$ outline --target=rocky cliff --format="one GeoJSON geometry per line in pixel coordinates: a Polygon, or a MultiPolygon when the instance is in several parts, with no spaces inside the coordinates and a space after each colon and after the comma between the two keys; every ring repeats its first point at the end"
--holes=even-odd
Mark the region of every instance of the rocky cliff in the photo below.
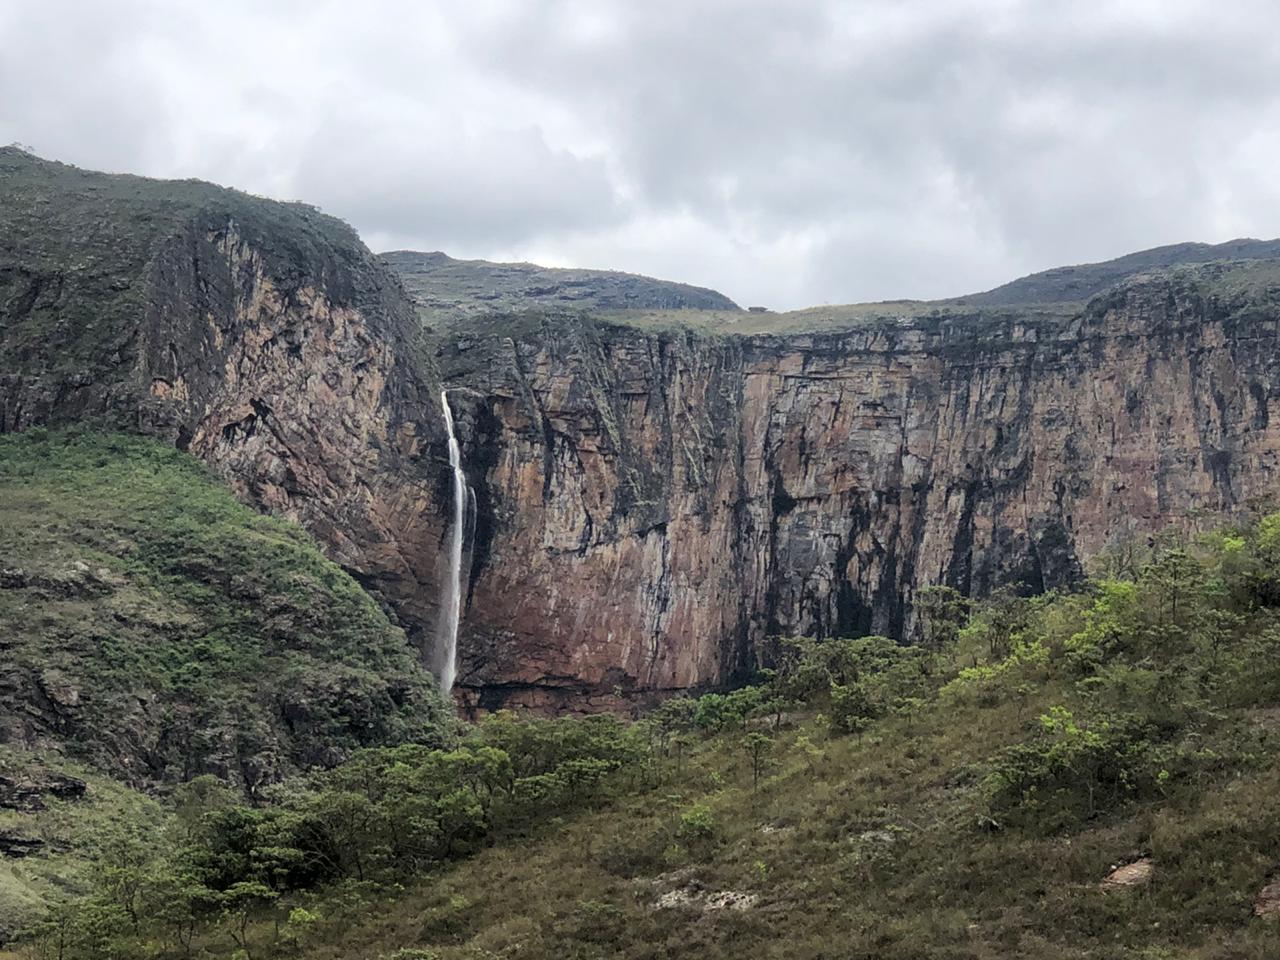
{"type": "Polygon", "coordinates": [[[480,504],[459,681],[486,708],[515,701],[553,709],[612,703],[641,692],[718,683],[755,665],[778,634],[913,633],[912,600],[922,586],[941,582],[979,596],[1004,583],[1038,591],[1078,580],[1085,562],[1118,536],[1141,536],[1201,509],[1218,515],[1276,491],[1280,431],[1271,408],[1280,393],[1276,347],[1280,300],[1273,263],[1259,262],[1194,268],[1135,279],[1079,309],[1056,313],[951,308],[900,320],[888,315],[842,332],[733,337],[648,332],[571,316],[481,322],[448,344],[443,367],[459,412],[465,459],[480,504]]]}
{"type": "Polygon", "coordinates": [[[599,314],[537,301],[541,311],[465,309],[435,332],[424,332],[400,282],[344,225],[302,205],[277,204],[197,183],[168,184],[88,173],[0,150],[1,430],[84,419],[159,435],[207,461],[247,501],[304,523],[338,561],[392,608],[425,659],[433,653],[442,547],[452,503],[437,385],[447,383],[478,508],[460,646],[462,699],[487,708],[515,702],[550,710],[615,707],[653,692],[723,683],[752,669],[778,634],[879,632],[910,640],[920,587],[941,582],[978,595],[1006,582],[1040,590],[1077,580],[1085,563],[1117,535],[1142,535],[1194,511],[1228,512],[1275,489],[1279,381],[1274,346],[1280,314],[1280,282],[1272,259],[1195,266],[1131,275],[1087,303],[1044,306],[1022,287],[1019,302],[871,305],[786,315],[745,313],[725,300],[709,320],[693,310],[599,314]]]}
{"type": "Polygon", "coordinates": [[[444,524],[439,504],[448,494],[443,425],[432,364],[424,351],[414,311],[396,280],[346,225],[304,205],[276,203],[198,182],[167,182],[87,172],[5,148],[0,160],[0,431],[22,430],[34,424],[90,423],[158,435],[208,462],[246,501],[304,524],[322,541],[330,555],[393,606],[423,652],[429,655],[440,572],[435,567],[444,524]]]}

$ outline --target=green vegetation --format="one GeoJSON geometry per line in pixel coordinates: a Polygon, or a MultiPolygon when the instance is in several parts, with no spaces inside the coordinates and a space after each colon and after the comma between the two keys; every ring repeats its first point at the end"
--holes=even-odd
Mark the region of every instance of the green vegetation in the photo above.
{"type": "Polygon", "coordinates": [[[1280,924],[1251,916],[1254,896],[1280,867],[1280,637],[1273,621],[1280,595],[1280,514],[1191,543],[1164,541],[1142,558],[1126,552],[1080,593],[1026,599],[1007,593],[972,611],[945,590],[922,603],[928,645],[904,649],[882,638],[786,641],[775,667],[739,691],[672,700],[633,725],[601,718],[523,722],[502,713],[470,729],[455,750],[403,747],[361,752],[347,764],[244,807],[205,779],[180,791],[160,845],[108,861],[92,895],[64,907],[21,948],[30,956],[306,957],[311,958],[667,957],[1046,958],[1268,958],[1280,951],[1280,924]],[[1105,890],[1111,868],[1143,858],[1155,864],[1148,883],[1105,890]]]}
{"type": "Polygon", "coordinates": [[[128,436],[36,430],[0,437],[0,619],[5,660],[0,669],[0,740],[57,749],[134,784],[184,780],[209,772],[252,792],[292,771],[335,764],[363,745],[441,741],[443,706],[402,633],[350,577],[322,556],[309,537],[294,525],[246,509],[193,458],[150,440],[128,436]]]}
{"type": "Polygon", "coordinates": [[[159,802],[92,768],[66,760],[51,751],[31,751],[0,745],[0,850],[7,853],[0,856],[0,943],[44,918],[50,905],[75,892],[89,889],[93,859],[110,824],[162,824],[168,813],[159,802]],[[57,777],[84,791],[82,795],[60,797],[45,789],[35,801],[20,805],[5,787],[10,784],[48,784],[57,777]],[[14,854],[19,846],[30,851],[21,857],[14,854]]]}

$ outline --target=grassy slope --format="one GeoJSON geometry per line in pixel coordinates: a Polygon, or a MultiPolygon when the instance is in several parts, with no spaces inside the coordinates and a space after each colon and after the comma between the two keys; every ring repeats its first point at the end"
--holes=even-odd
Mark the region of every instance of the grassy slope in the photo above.
{"type": "MultiPolygon", "coordinates": [[[[1114,617],[1095,596],[1066,597],[1042,609],[1023,636],[1026,646],[1001,667],[964,674],[930,699],[895,711],[858,736],[837,736],[812,712],[778,735],[766,778],[754,792],[744,733],[730,732],[701,739],[683,759],[666,758],[658,787],[549,828],[552,832],[491,849],[400,896],[361,902],[335,897],[307,955],[314,960],[393,957],[410,947],[442,960],[512,957],[902,958],[1110,958],[1258,960],[1280,956],[1280,923],[1252,917],[1253,897],[1280,869],[1280,640],[1269,609],[1239,610],[1216,601],[1185,615],[1188,628],[1160,629],[1168,609],[1167,570],[1156,574],[1114,617]],[[1106,731],[1102,716],[1140,715],[1165,731],[1134,747],[1150,753],[1152,781],[1145,789],[1134,783],[1091,815],[1065,816],[1047,787],[999,813],[994,830],[989,775],[1009,747],[1052,742],[1040,718],[1066,707],[1093,730],[1106,731]],[[747,910],[708,910],[699,905],[658,908],[659,895],[691,886],[701,894],[732,891],[758,898],[747,910]],[[1147,855],[1155,859],[1155,878],[1145,887],[1105,890],[1098,883],[1112,867],[1147,855]],[[1092,639],[1101,629],[1109,653],[1089,661],[1092,639]]],[[[955,665],[983,661],[980,645],[970,640],[957,649],[955,665]]],[[[1219,597],[1224,579],[1213,573],[1192,589],[1219,597]]],[[[1084,776],[1068,775],[1066,793],[1079,802],[1084,776]]],[[[1224,564],[1239,553],[1239,541],[1227,538],[1224,564]]]]}
{"type": "Polygon", "coordinates": [[[696,772],[676,778],[660,791],[581,818],[553,836],[487,851],[428,885],[397,899],[337,910],[307,957],[323,960],[390,957],[407,946],[420,946],[443,960],[500,956],[532,958],[676,957],[841,958],[1038,958],[1271,958],[1280,955],[1280,930],[1250,917],[1251,900],[1273,868],[1280,843],[1280,773],[1273,767],[1208,784],[1064,836],[1039,837],[1021,832],[979,833],[970,769],[1012,739],[1036,701],[1022,707],[926,711],[910,724],[897,720],[863,739],[824,743],[812,771],[790,732],[778,745],[784,760],[753,801],[745,754],[728,744],[703,747],[689,763],[696,772]],[[692,880],[711,891],[737,890],[760,898],[748,911],[655,908],[657,897],[692,880]],[[1151,887],[1105,892],[1098,885],[1111,866],[1149,853],[1156,857],[1160,871],[1151,887]],[[679,812],[697,801],[709,804],[716,824],[714,839],[691,850],[678,847],[679,812]]]}
{"type": "Polygon", "coordinates": [[[0,555],[8,572],[0,592],[0,626],[5,658],[0,666],[0,732],[7,741],[62,749],[129,782],[161,781],[211,772],[251,786],[302,766],[335,762],[355,746],[427,737],[441,709],[431,683],[397,629],[354,581],[323,556],[301,529],[242,507],[193,457],[134,436],[36,432],[0,437],[0,555]]]}
{"type": "Polygon", "coordinates": [[[19,859],[0,858],[0,938],[11,936],[42,916],[48,905],[85,889],[91,869],[91,853],[103,828],[115,824],[155,824],[163,821],[165,811],[159,802],[90,767],[70,761],[54,752],[34,752],[0,745],[0,776],[40,778],[45,771],[78,778],[87,784],[83,799],[63,800],[47,796],[42,799],[44,809],[31,813],[0,808],[0,835],[39,840],[45,845],[38,854],[19,859]]]}
{"type": "Polygon", "coordinates": [[[0,776],[39,781],[44,770],[85,779],[89,792],[78,802],[44,796],[45,810],[33,814],[0,808],[0,835],[44,841],[41,851],[24,859],[0,859],[0,938],[42,914],[46,905],[82,887],[95,834],[108,825],[155,825],[163,819],[160,805],[124,784],[166,781],[210,771],[250,787],[312,764],[332,764],[358,745],[434,738],[444,713],[432,683],[382,610],[297,527],[243,508],[194,458],[137,436],[32,431],[0,440],[0,776]]]}

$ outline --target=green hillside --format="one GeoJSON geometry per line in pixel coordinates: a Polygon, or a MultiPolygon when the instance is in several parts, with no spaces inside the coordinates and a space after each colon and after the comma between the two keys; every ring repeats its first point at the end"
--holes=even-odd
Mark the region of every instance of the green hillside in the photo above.
{"type": "Polygon", "coordinates": [[[1031,599],[1006,594],[975,610],[946,588],[923,596],[927,643],[907,649],[878,638],[783,643],[777,668],[737,692],[671,701],[643,721],[519,721],[501,714],[475,727],[454,751],[407,748],[371,751],[256,810],[222,798],[172,814],[167,841],[138,849],[137,872],[160,880],[123,910],[119,884],[106,882],[28,944],[32,952],[62,942],[65,956],[307,957],[316,960],[659,957],[884,958],[1108,958],[1262,960],[1280,955],[1280,923],[1261,915],[1279,911],[1280,793],[1280,519],[1279,514],[1190,543],[1169,536],[1150,550],[1131,547],[1102,560],[1087,590],[1031,599]]]}
{"type": "Polygon", "coordinates": [[[243,507],[198,461],[169,447],[135,436],[37,430],[0,437],[0,866],[0,944],[46,914],[53,905],[88,890],[112,856],[127,856],[129,838],[153,835],[170,815],[173,785],[207,773],[221,779],[229,795],[258,796],[276,781],[308,768],[333,766],[365,745],[407,742],[439,743],[450,733],[437,692],[396,627],[352,579],[327,560],[300,528],[243,507]]]}
{"type": "Polygon", "coordinates": [[[245,508],[193,458],[149,440],[129,436],[35,430],[0,438],[0,618],[5,657],[0,667],[0,742],[61,751],[129,783],[164,783],[211,772],[251,792],[295,770],[336,763],[360,745],[432,739],[443,707],[402,634],[353,580],[325,558],[300,528],[245,508]]]}

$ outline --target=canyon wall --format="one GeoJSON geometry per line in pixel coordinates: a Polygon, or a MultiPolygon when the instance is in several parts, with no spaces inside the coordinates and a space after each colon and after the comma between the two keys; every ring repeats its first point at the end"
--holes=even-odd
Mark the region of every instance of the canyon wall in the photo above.
{"type": "MultiPolygon", "coordinates": [[[[1178,268],[1126,279],[1081,307],[949,303],[826,321],[815,311],[775,318],[733,310],[613,322],[582,312],[470,311],[428,329],[397,278],[345,225],[303,205],[275,203],[195,182],[170,183],[89,173],[0,148],[0,431],[83,422],[156,434],[202,458],[248,502],[299,521],[397,617],[425,660],[432,655],[452,495],[438,387],[447,385],[478,510],[460,639],[459,699],[478,710],[520,704],[547,711],[619,708],[654,694],[733,681],[769,658],[771,637],[872,632],[913,639],[913,601],[921,587],[941,582],[978,596],[1006,583],[1037,591],[1077,582],[1086,563],[1116,537],[1141,537],[1199,510],[1214,518],[1275,492],[1280,378],[1275,352],[1280,294],[1274,259],[1178,268]],[[713,332],[739,315],[780,332],[752,335],[713,332]]],[[[459,262],[452,262],[432,303],[517,294],[486,291],[492,271],[454,291],[459,262]]],[[[670,285],[626,277],[627,295],[666,304],[670,285]]],[[[440,284],[439,264],[413,274],[417,284],[440,284]]],[[[1061,288],[1044,280],[1022,300],[1061,288]]]]}
{"type": "Polygon", "coordinates": [[[752,669],[777,635],[879,632],[909,640],[913,633],[912,599],[922,586],[943,582],[975,596],[1007,584],[1040,591],[1077,582],[1086,561],[1115,538],[1145,536],[1198,510],[1220,515],[1275,492],[1280,431],[1273,416],[1280,385],[1275,345],[1280,311],[1269,277],[1240,287],[1221,266],[1137,279],[1067,315],[999,310],[875,322],[847,332],[741,337],[649,332],[573,317],[474,324],[447,344],[442,361],[480,511],[462,639],[460,681],[466,700],[486,709],[513,702],[550,710],[614,706],[647,692],[716,684],[752,669]]]}

